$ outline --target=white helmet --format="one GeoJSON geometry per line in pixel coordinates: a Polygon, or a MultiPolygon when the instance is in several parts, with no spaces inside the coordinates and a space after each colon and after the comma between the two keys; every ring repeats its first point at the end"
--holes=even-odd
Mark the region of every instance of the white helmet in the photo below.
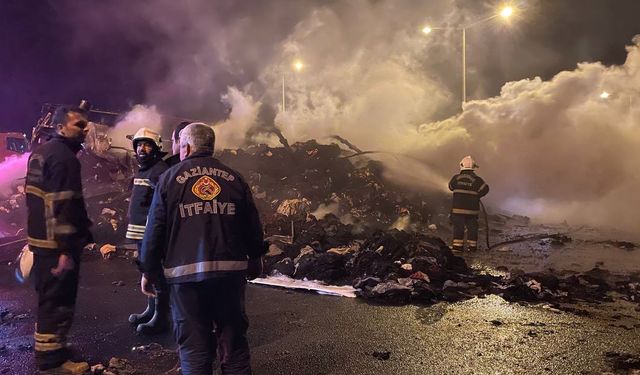
{"type": "Polygon", "coordinates": [[[33,252],[30,249],[27,243],[22,249],[16,260],[16,264],[15,275],[17,280],[22,283],[25,283],[28,279],[30,275],[34,260],[33,252]]]}
{"type": "Polygon", "coordinates": [[[473,170],[479,167],[471,156],[465,156],[460,162],[460,170],[473,170]]]}
{"type": "Polygon", "coordinates": [[[128,135],[127,138],[132,140],[134,151],[137,147],[137,142],[143,140],[149,141],[158,147],[158,150],[162,150],[162,139],[160,134],[146,127],[142,127],[133,135],[128,135]]]}

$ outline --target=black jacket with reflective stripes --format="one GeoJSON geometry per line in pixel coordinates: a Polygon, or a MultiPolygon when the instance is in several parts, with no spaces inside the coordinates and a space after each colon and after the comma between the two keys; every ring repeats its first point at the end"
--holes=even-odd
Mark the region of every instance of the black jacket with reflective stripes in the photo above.
{"type": "Polygon", "coordinates": [[[471,170],[464,170],[452,177],[449,183],[449,188],[453,193],[452,214],[478,215],[480,207],[479,206],[480,198],[486,195],[489,191],[489,187],[482,178],[478,176],[471,170]]]}
{"type": "Polygon", "coordinates": [[[81,171],[81,165],[75,154],[81,149],[81,145],[73,141],[56,134],[51,140],[44,144],[39,146],[33,151],[28,160],[26,182],[26,202],[28,213],[28,244],[34,253],[40,255],[57,255],[80,250],[92,240],[90,230],[91,222],[88,217],[82,192],[81,171]]]}
{"type": "Polygon", "coordinates": [[[248,260],[258,258],[266,253],[263,238],[263,230],[250,188],[240,174],[209,155],[196,153],[166,171],[160,178],[155,190],[140,254],[141,269],[152,282],[157,281],[163,271],[168,283],[196,282],[211,278],[246,272],[248,260]]]}
{"type": "Polygon", "coordinates": [[[128,217],[129,221],[126,234],[126,238],[139,241],[143,238],[149,210],[152,200],[155,187],[161,174],[165,172],[168,168],[167,164],[159,158],[152,165],[140,168],[134,176],[131,196],[128,211],[128,217]]]}

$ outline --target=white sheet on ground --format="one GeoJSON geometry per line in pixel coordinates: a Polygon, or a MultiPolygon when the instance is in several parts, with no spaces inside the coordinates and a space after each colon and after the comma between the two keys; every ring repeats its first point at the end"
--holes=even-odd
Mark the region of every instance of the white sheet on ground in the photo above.
{"type": "Polygon", "coordinates": [[[327,285],[320,281],[302,279],[304,280],[293,279],[283,275],[279,275],[277,276],[269,276],[265,278],[257,278],[250,281],[252,283],[262,285],[276,286],[291,289],[300,289],[312,291],[322,294],[355,298],[356,296],[356,289],[351,286],[341,286],[327,285]]]}

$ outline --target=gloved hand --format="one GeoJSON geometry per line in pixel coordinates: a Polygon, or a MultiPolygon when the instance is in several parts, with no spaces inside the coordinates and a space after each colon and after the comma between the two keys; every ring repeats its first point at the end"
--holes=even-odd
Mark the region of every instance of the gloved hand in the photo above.
{"type": "Polygon", "coordinates": [[[258,277],[262,274],[263,270],[263,259],[261,256],[260,258],[250,259],[248,260],[247,277],[248,280],[252,280],[258,277]]]}

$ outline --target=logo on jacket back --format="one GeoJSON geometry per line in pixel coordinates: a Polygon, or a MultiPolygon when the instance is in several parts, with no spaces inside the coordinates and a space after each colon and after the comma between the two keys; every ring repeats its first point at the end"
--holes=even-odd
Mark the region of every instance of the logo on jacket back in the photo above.
{"type": "Polygon", "coordinates": [[[205,175],[201,177],[196,181],[192,187],[192,191],[194,195],[201,199],[205,201],[209,201],[213,199],[220,194],[221,188],[219,184],[215,180],[210,177],[205,175]]]}

